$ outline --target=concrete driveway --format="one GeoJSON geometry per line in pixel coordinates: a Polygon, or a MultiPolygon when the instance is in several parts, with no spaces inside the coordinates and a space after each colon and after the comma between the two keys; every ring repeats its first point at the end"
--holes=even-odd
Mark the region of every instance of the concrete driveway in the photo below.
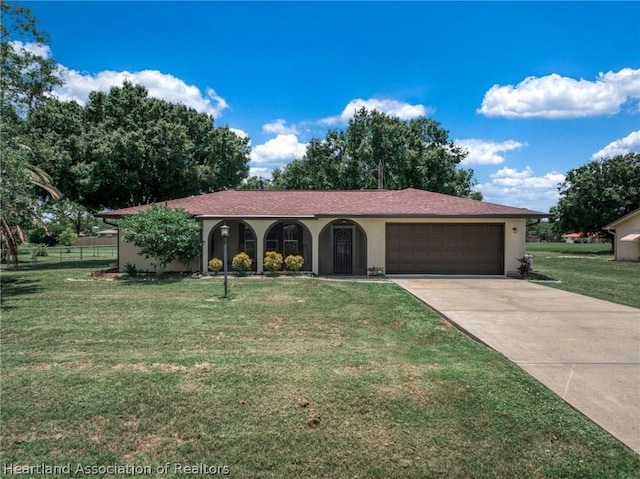
{"type": "Polygon", "coordinates": [[[459,327],[507,357],[540,381],[566,401],[634,450],[640,454],[640,309],[624,306],[523,281],[510,279],[392,278],[396,283],[433,308],[459,327]]]}

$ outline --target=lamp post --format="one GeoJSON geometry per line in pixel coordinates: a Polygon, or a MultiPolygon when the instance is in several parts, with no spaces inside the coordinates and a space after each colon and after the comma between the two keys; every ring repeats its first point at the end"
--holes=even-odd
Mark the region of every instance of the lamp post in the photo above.
{"type": "Polygon", "coordinates": [[[221,235],[223,239],[223,256],[224,278],[224,298],[226,298],[228,293],[228,281],[227,279],[228,275],[227,242],[228,240],[230,227],[225,224],[220,227],[221,235]]]}

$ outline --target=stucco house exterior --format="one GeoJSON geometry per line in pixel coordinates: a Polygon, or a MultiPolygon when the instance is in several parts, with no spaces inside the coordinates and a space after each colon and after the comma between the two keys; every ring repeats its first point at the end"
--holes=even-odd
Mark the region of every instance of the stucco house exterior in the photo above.
{"type": "Polygon", "coordinates": [[[602,228],[614,234],[614,252],[616,260],[631,260],[633,261],[640,260],[640,207],[602,228]]]}
{"type": "MultiPolygon", "coordinates": [[[[201,225],[202,254],[189,265],[176,263],[167,266],[166,271],[186,270],[207,272],[209,260],[214,257],[223,258],[223,243],[219,227],[224,224],[229,225],[228,258],[244,250],[253,260],[253,270],[262,273],[262,260],[266,251],[278,251],[285,257],[290,254],[301,254],[305,261],[304,270],[320,275],[364,275],[372,268],[383,268],[386,274],[518,275],[518,259],[525,255],[526,221],[549,216],[544,213],[409,188],[404,190],[312,191],[288,190],[229,190],[167,201],[166,206],[188,210],[201,225]]],[[[135,264],[139,270],[152,270],[151,264],[137,253],[136,248],[118,236],[118,268],[122,271],[127,263],[135,264]]],[[[149,205],[104,212],[99,215],[117,225],[117,219],[143,210],[149,205]]]]}

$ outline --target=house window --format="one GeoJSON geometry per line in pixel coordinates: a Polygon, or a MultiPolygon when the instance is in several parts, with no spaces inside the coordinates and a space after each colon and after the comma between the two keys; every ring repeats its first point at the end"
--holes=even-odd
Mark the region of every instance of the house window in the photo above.
{"type": "Polygon", "coordinates": [[[285,258],[290,255],[297,255],[299,252],[298,242],[299,236],[299,225],[295,224],[284,224],[283,227],[283,255],[285,258]]]}
{"type": "Polygon", "coordinates": [[[276,251],[276,252],[280,251],[280,246],[282,239],[282,225],[278,224],[272,228],[267,235],[266,242],[266,251],[276,251]]]}
{"type": "Polygon", "coordinates": [[[295,223],[280,223],[273,226],[268,233],[266,239],[266,251],[276,251],[281,253],[285,257],[289,255],[296,255],[300,254],[301,250],[300,246],[302,237],[302,226],[295,223]]]}
{"type": "Polygon", "coordinates": [[[242,251],[246,253],[250,258],[255,259],[256,257],[256,243],[255,236],[252,229],[245,224],[241,224],[240,231],[239,240],[238,251],[242,251]]]}

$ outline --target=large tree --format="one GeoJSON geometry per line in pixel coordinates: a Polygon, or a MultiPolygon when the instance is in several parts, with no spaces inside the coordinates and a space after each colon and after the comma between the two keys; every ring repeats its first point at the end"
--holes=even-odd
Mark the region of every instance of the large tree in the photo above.
{"type": "Polygon", "coordinates": [[[24,239],[23,232],[41,219],[38,210],[41,195],[46,194],[59,198],[59,192],[53,185],[49,176],[34,164],[35,158],[33,145],[30,144],[24,119],[30,110],[45,100],[47,95],[55,85],[61,84],[55,61],[38,52],[46,52],[47,37],[37,29],[35,19],[28,8],[12,3],[0,1],[0,11],[2,18],[0,25],[0,59],[1,65],[0,88],[0,222],[4,246],[10,251],[17,267],[18,242],[24,239]]]}
{"type": "Polygon", "coordinates": [[[52,99],[29,114],[29,126],[42,148],[39,165],[55,179],[66,196],[92,210],[130,206],[225,189],[239,186],[248,173],[249,139],[240,137],[226,127],[215,128],[212,117],[185,106],[150,97],[143,86],[126,83],[120,87],[114,87],[108,92],[92,92],[85,107],[52,99]]]}
{"type": "Polygon", "coordinates": [[[311,139],[303,158],[295,160],[283,168],[274,172],[272,187],[284,189],[372,189],[376,188],[397,189],[412,187],[460,196],[480,198],[480,194],[471,190],[474,183],[472,170],[458,167],[466,153],[449,140],[447,131],[441,128],[438,122],[422,117],[407,121],[376,111],[368,111],[363,108],[355,113],[346,130],[330,130],[323,140],[311,139]]]}
{"type": "Polygon", "coordinates": [[[603,234],[602,227],[622,216],[640,207],[640,153],[630,153],[613,157],[596,160],[568,172],[564,182],[559,186],[560,198],[557,206],[552,209],[555,229],[560,233],[579,232],[586,234],[603,234]]]}

